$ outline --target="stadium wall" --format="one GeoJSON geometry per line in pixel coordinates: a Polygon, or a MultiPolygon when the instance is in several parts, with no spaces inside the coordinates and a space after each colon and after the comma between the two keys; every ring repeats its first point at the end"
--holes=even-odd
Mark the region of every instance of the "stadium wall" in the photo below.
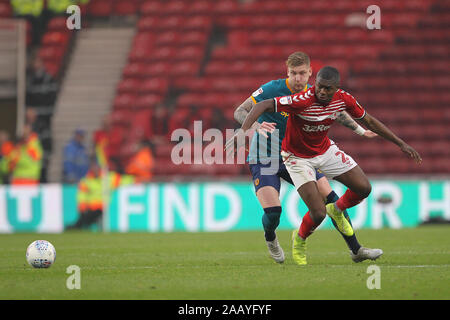
{"type": "MultiPolygon", "coordinates": [[[[178,231],[199,232],[249,230],[261,230],[261,219],[262,211],[255,196],[252,184],[240,182],[232,183],[219,182],[215,183],[158,183],[123,187],[111,193],[108,219],[105,230],[116,232],[140,231],[149,232],[173,232],[178,231]]],[[[357,207],[350,209],[349,213],[355,228],[399,228],[414,227],[433,218],[439,218],[450,221],[450,180],[372,180],[372,194],[357,207]]],[[[77,219],[76,186],[53,184],[44,184],[39,186],[0,186],[0,233],[29,232],[55,233],[64,232],[64,226],[71,224],[77,219]]],[[[307,209],[291,185],[285,184],[280,195],[283,211],[279,229],[296,229],[307,209]]],[[[339,195],[346,191],[341,184],[331,182],[334,189],[339,195]]],[[[331,221],[327,218],[320,228],[332,228],[331,221]]]]}

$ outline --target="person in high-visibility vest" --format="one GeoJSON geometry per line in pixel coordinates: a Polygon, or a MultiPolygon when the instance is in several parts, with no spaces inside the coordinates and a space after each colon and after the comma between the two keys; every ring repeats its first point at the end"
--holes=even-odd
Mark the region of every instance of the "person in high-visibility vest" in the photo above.
{"type": "Polygon", "coordinates": [[[46,22],[44,17],[44,0],[11,0],[11,4],[13,11],[15,17],[24,18],[30,23],[31,27],[31,40],[33,45],[39,45],[41,36],[45,30],[46,22]]]}
{"type": "MultiPolygon", "coordinates": [[[[85,177],[81,179],[78,185],[77,198],[79,216],[77,221],[73,224],[67,227],[66,230],[75,229],[81,229],[86,228],[97,222],[103,213],[104,198],[104,177],[100,167],[96,161],[92,161],[88,172],[85,177]]],[[[107,179],[107,186],[111,192],[112,191],[122,185],[130,184],[134,182],[134,178],[131,176],[124,175],[114,172],[109,172],[107,179]]]]}
{"type": "Polygon", "coordinates": [[[125,168],[125,172],[130,175],[132,175],[136,178],[136,182],[141,183],[147,183],[151,181],[153,175],[152,171],[154,166],[154,163],[152,151],[150,145],[147,141],[141,141],[137,147],[137,151],[130,160],[125,168]]]}
{"type": "Polygon", "coordinates": [[[36,17],[40,15],[41,15],[44,5],[44,1],[42,0],[11,0],[11,4],[13,11],[16,16],[32,16],[36,17]]]}
{"type": "Polygon", "coordinates": [[[8,182],[9,170],[9,163],[12,151],[14,148],[14,144],[10,141],[8,132],[2,130],[1,132],[0,130],[0,184],[4,184],[8,182]]]}
{"type": "Polygon", "coordinates": [[[90,1],[88,0],[47,0],[47,7],[52,13],[57,14],[65,14],[68,7],[72,5],[82,5],[86,4],[90,1]]]}
{"type": "Polygon", "coordinates": [[[11,173],[11,184],[15,185],[22,184],[30,184],[34,185],[39,183],[41,174],[43,151],[38,135],[32,131],[31,126],[27,124],[24,126],[23,135],[15,147],[11,152],[8,166],[11,173]]]}

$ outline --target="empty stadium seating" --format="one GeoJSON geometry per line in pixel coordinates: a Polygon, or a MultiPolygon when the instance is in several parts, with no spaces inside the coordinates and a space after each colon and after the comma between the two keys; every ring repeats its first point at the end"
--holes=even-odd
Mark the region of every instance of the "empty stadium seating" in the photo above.
{"type": "MultiPolygon", "coordinates": [[[[314,72],[324,65],[333,65],[339,68],[342,76],[342,87],[353,94],[370,113],[385,123],[396,133],[421,152],[424,160],[423,165],[417,166],[392,144],[379,138],[366,140],[337,125],[330,132],[331,137],[359,162],[368,174],[424,173],[439,172],[450,173],[450,132],[447,125],[450,113],[446,108],[450,103],[448,25],[450,8],[447,1],[439,0],[383,1],[380,5],[382,12],[382,30],[366,30],[364,21],[360,25],[348,22],[357,20],[374,1],[333,1],[329,0],[304,3],[296,0],[279,1],[259,0],[242,2],[235,0],[214,1],[202,0],[192,2],[180,0],[136,0],[130,1],[114,0],[112,5],[106,6],[104,0],[92,0],[87,9],[91,16],[103,17],[109,15],[137,15],[136,34],[129,56],[129,62],[123,71],[123,78],[118,86],[113,108],[117,130],[122,132],[125,121],[133,121],[133,126],[143,126],[138,132],[151,132],[144,122],[138,121],[128,111],[150,112],[161,103],[171,110],[167,120],[171,131],[201,118],[209,126],[213,110],[221,109],[226,125],[234,124],[233,109],[262,84],[272,79],[286,77],[284,62],[289,54],[295,51],[305,51],[310,55],[314,72]]],[[[168,159],[173,143],[157,147],[156,153],[162,164],[157,169],[157,175],[203,174],[227,175],[245,172],[245,166],[172,165],[168,159]]],[[[116,145],[129,143],[120,141],[118,132],[112,132],[116,145]]],[[[50,42],[56,35],[47,35],[46,40],[50,42]]]]}

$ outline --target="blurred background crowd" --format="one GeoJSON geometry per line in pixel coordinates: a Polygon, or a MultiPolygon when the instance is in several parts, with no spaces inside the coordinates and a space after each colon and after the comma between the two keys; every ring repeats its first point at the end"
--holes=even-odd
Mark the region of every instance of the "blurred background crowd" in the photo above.
{"type": "MultiPolygon", "coordinates": [[[[1,183],[32,184],[51,182],[77,184],[100,166],[138,182],[202,179],[250,179],[246,165],[175,164],[170,160],[172,148],[178,141],[171,141],[171,133],[178,128],[187,128],[193,136],[193,122],[201,119],[203,131],[209,128],[237,128],[233,113],[236,107],[267,81],[286,77],[285,61],[290,52],[303,51],[310,55],[314,73],[323,65],[333,65],[341,71],[343,88],[350,91],[369,112],[381,120],[422,154],[424,162],[418,167],[384,140],[363,141],[349,130],[339,126],[332,128],[331,137],[356,159],[368,175],[450,175],[450,63],[450,2],[443,0],[380,1],[381,29],[368,30],[366,8],[375,1],[317,1],[223,0],[0,0],[0,20],[26,19],[26,97],[23,129],[19,132],[14,128],[2,125],[0,132],[1,156],[1,183]],[[77,4],[81,9],[81,30],[69,30],[66,25],[68,5],[77,4]]],[[[0,41],[0,55],[11,47],[11,43],[0,41]]],[[[0,71],[0,84],[15,81],[0,71]]],[[[0,107],[9,97],[0,96],[0,107]]],[[[4,26],[0,31],[0,38],[6,32],[4,26]]]]}

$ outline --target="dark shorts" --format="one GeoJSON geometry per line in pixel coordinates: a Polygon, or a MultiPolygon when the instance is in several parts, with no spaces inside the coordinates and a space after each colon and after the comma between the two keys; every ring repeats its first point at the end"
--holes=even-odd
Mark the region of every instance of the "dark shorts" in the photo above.
{"type": "MultiPolygon", "coordinates": [[[[281,178],[290,184],[294,185],[286,168],[281,158],[277,170],[274,170],[268,174],[260,171],[264,168],[269,168],[271,164],[264,164],[260,163],[254,164],[249,164],[249,168],[253,178],[254,187],[256,192],[261,188],[267,186],[271,186],[275,188],[279,193],[281,184],[281,178]]],[[[325,176],[325,175],[316,169],[316,181],[325,176]]]]}

